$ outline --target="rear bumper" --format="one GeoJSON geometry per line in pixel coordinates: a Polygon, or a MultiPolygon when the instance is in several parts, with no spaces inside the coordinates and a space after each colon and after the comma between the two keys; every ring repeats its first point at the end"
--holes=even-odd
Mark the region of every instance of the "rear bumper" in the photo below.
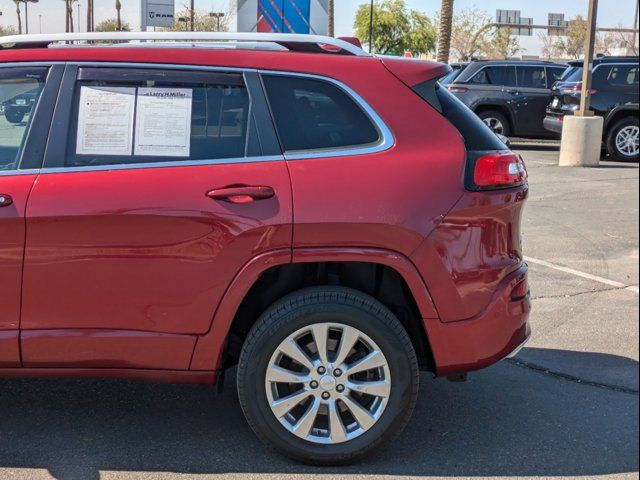
{"type": "Polygon", "coordinates": [[[472,319],[446,323],[431,319],[424,321],[436,364],[436,373],[441,376],[463,373],[487,367],[511,355],[515,355],[528,339],[531,332],[528,320],[531,308],[530,296],[528,294],[522,299],[514,300],[510,297],[513,290],[521,281],[527,281],[528,266],[522,265],[519,269],[507,276],[501,283],[488,307],[472,319]]]}
{"type": "Polygon", "coordinates": [[[553,132],[561,134],[562,133],[563,123],[562,118],[564,117],[547,115],[543,121],[543,125],[545,129],[553,132]]]}

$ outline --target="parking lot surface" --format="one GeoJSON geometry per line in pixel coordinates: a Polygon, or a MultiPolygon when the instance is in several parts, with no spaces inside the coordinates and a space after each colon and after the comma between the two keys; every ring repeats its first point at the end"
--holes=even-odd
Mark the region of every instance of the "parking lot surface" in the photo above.
{"type": "Polygon", "coordinates": [[[456,478],[638,478],[638,299],[638,227],[639,165],[605,162],[598,169],[557,168],[558,152],[552,146],[519,149],[529,165],[531,192],[524,220],[524,236],[534,307],[532,315],[533,338],[517,358],[471,375],[467,383],[455,384],[423,374],[419,402],[409,427],[393,445],[358,465],[340,468],[316,468],[297,464],[268,451],[255,438],[243,418],[230,377],[223,394],[215,395],[211,387],[160,385],[107,380],[0,380],[0,480],[193,479],[247,479],[456,478]]]}

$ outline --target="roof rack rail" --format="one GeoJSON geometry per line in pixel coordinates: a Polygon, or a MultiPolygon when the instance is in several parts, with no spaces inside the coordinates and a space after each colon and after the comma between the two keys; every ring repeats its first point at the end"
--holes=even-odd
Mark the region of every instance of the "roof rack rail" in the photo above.
{"type": "Polygon", "coordinates": [[[211,42],[231,41],[242,42],[263,42],[274,43],[286,48],[291,51],[302,52],[342,54],[358,56],[371,56],[367,52],[352,43],[331,37],[297,34],[286,34],[215,32],[93,32],[89,33],[75,33],[16,35],[0,37],[0,49],[37,48],[46,48],[55,43],[99,42],[152,42],[156,41],[211,42]]]}

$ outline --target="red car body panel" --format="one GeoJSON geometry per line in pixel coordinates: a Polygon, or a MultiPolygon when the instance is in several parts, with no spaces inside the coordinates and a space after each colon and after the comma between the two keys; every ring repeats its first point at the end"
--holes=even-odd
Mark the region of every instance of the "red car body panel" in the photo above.
{"type": "MultiPolygon", "coordinates": [[[[96,375],[188,381],[215,381],[233,318],[244,297],[263,272],[279,264],[314,262],[370,262],[390,266],[404,278],[419,308],[436,363],[436,374],[446,374],[472,370],[500,360],[528,337],[529,298],[511,299],[514,286],[527,277],[522,261],[519,225],[527,187],[494,192],[471,193],[464,189],[465,145],[459,133],[445,118],[407,87],[438,77],[448,67],[420,62],[304,53],[166,48],[88,48],[2,50],[0,62],[106,62],[197,65],[297,72],[331,77],[354,89],[393,132],[395,143],[380,153],[284,161],[40,174],[27,204],[24,278],[20,278],[25,219],[24,205],[34,176],[0,177],[0,189],[9,182],[24,182],[22,209],[8,219],[16,224],[9,238],[0,232],[0,267],[18,279],[11,295],[0,291],[0,299],[9,302],[0,314],[0,367],[20,365],[17,334],[22,284],[22,358],[25,367],[47,367],[47,375],[96,375]],[[212,189],[238,184],[273,186],[277,194],[273,199],[240,205],[216,202],[205,195],[212,189]]],[[[18,370],[29,376],[39,368],[1,369],[0,376],[18,370]]]]}
{"type": "Polygon", "coordinates": [[[36,176],[32,174],[11,176],[0,176],[0,195],[9,196],[13,202],[9,205],[0,209],[0,277],[2,281],[0,292],[0,367],[11,367],[20,366],[19,341],[20,312],[21,306],[22,268],[25,233],[25,224],[24,215],[28,197],[36,176]]]}

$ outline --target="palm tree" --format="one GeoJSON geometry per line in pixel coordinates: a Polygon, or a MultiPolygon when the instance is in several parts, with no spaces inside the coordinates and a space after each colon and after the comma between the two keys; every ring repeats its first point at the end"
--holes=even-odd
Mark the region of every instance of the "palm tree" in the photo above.
{"type": "Polygon", "coordinates": [[[437,62],[448,63],[450,52],[451,38],[453,15],[453,8],[454,0],[442,0],[442,4],[440,17],[439,32],[437,56],[437,62]]]}
{"type": "Polygon", "coordinates": [[[18,33],[22,35],[22,26],[21,11],[20,6],[21,0],[13,0],[16,5],[16,10],[18,25],[18,33]]]}
{"type": "Polygon", "coordinates": [[[117,14],[117,30],[120,31],[122,30],[121,11],[121,4],[120,0],[115,0],[115,6],[117,14]]]}

